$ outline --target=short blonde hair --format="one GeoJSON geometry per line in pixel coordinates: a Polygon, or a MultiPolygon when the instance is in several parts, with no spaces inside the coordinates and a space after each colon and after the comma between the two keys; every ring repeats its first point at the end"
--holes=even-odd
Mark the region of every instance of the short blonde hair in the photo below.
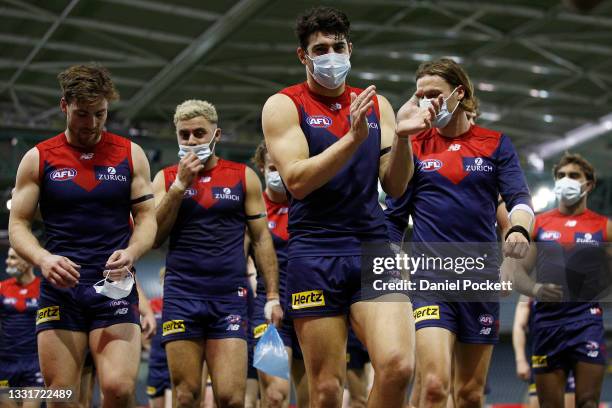
{"type": "Polygon", "coordinates": [[[203,117],[211,123],[216,124],[218,123],[218,116],[214,105],[206,101],[191,99],[183,102],[177,106],[174,116],[174,124],[177,125],[179,121],[192,119],[196,117],[203,117]]]}

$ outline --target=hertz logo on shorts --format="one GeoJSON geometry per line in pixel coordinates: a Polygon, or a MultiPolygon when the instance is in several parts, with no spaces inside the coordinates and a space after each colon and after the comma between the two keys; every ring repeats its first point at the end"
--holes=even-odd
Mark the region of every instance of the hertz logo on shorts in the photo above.
{"type": "Polygon", "coordinates": [[[36,325],[50,321],[60,320],[60,313],[59,306],[50,306],[50,307],[39,309],[37,313],[36,325]]]}
{"type": "Polygon", "coordinates": [[[177,333],[185,332],[185,325],[184,320],[173,320],[165,322],[164,321],[162,328],[163,329],[162,336],[164,336],[177,333]]]}
{"type": "Polygon", "coordinates": [[[152,386],[147,386],[147,387],[146,391],[147,395],[151,396],[155,395],[156,391],[156,388],[152,386]]]}
{"type": "Polygon", "coordinates": [[[8,380],[0,380],[0,388],[6,388],[10,386],[8,380]]]}
{"type": "Polygon", "coordinates": [[[416,323],[425,320],[440,319],[440,315],[439,306],[426,306],[418,308],[413,311],[413,315],[416,323]]]}
{"type": "Polygon", "coordinates": [[[547,366],[547,356],[545,355],[532,355],[532,368],[546,368],[547,366]]]}
{"type": "Polygon", "coordinates": [[[256,339],[262,336],[267,328],[268,327],[268,323],[264,323],[257,326],[253,329],[253,334],[256,339]]]}
{"type": "Polygon", "coordinates": [[[325,302],[324,295],[322,290],[311,290],[313,291],[308,291],[296,293],[292,293],[292,309],[299,309],[313,307],[324,306],[325,302]]]}

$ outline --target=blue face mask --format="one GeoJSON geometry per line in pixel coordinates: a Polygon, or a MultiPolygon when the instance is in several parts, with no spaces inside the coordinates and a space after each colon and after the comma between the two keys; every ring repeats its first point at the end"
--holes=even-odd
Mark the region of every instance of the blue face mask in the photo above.
{"type": "Polygon", "coordinates": [[[336,89],[343,84],[351,68],[350,57],[348,54],[334,53],[333,52],[311,58],[310,56],[306,55],[313,63],[313,72],[311,74],[317,83],[326,88],[331,89],[336,89]]]}
{"type": "MultiPolygon", "coordinates": [[[[448,125],[455,111],[459,105],[459,101],[451,113],[448,111],[447,102],[450,98],[455,92],[459,88],[455,88],[451,93],[448,98],[445,98],[441,107],[432,124],[435,128],[443,128],[448,125]]],[[[424,107],[429,108],[427,107],[432,106],[431,100],[436,98],[427,99],[429,98],[424,98],[419,101],[419,107],[423,108],[424,107]]]]}

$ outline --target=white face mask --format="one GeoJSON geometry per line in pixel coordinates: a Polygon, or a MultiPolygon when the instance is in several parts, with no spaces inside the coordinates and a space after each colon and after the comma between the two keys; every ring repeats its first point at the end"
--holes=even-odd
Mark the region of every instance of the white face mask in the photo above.
{"type": "Polygon", "coordinates": [[[306,55],[313,63],[313,72],[311,74],[317,83],[326,88],[331,89],[336,89],[343,84],[351,68],[350,57],[348,54],[334,53],[333,52],[311,58],[310,56],[306,55]]]}
{"type": "Polygon", "coordinates": [[[178,155],[180,159],[186,156],[189,152],[193,152],[203,164],[211,157],[214,151],[215,144],[215,140],[216,132],[210,142],[194,146],[189,146],[179,145],[179,151],[178,155]]]}
{"type": "Polygon", "coordinates": [[[278,171],[266,171],[266,185],[272,190],[279,193],[285,193],[286,191],[280,175],[278,171]]]}
{"type": "Polygon", "coordinates": [[[116,300],[121,299],[127,297],[131,293],[134,282],[134,276],[132,272],[128,270],[128,275],[119,281],[108,281],[108,272],[105,277],[105,278],[99,281],[95,284],[93,286],[96,292],[100,294],[116,300]]]}
{"type": "Polygon", "coordinates": [[[20,275],[21,273],[21,271],[16,267],[6,267],[6,273],[11,277],[16,277],[20,275]]]}
{"type": "Polygon", "coordinates": [[[586,191],[582,192],[582,185],[579,181],[572,179],[568,177],[566,177],[556,180],[554,190],[556,196],[559,201],[566,205],[570,206],[576,204],[582,197],[586,195],[586,191]]]}
{"type": "MultiPolygon", "coordinates": [[[[443,128],[448,125],[455,111],[459,105],[459,101],[451,113],[448,111],[447,102],[454,93],[458,88],[455,88],[448,98],[445,98],[441,107],[432,124],[435,128],[443,128]]],[[[419,108],[433,106],[431,100],[437,98],[424,98],[419,101],[419,108]]]]}

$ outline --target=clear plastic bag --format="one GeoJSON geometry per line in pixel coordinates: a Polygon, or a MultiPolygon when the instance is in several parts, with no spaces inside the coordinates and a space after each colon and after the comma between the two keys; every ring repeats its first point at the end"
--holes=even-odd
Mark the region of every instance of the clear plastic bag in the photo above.
{"type": "Polygon", "coordinates": [[[289,380],[289,368],[288,355],[286,351],[282,340],[276,328],[273,324],[269,324],[266,330],[255,346],[254,355],[253,366],[267,374],[280,377],[289,380]]]}

